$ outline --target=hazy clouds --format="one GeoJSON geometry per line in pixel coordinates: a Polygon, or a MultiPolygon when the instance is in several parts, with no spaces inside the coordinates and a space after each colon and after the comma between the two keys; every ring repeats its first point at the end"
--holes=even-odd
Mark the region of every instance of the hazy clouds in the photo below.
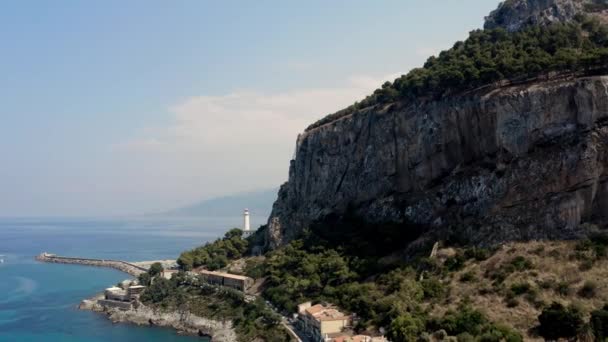
{"type": "Polygon", "coordinates": [[[346,80],[342,86],[333,88],[299,89],[281,92],[262,92],[243,90],[220,96],[193,96],[168,108],[167,112],[172,118],[167,126],[145,127],[140,135],[116,144],[115,150],[121,157],[121,163],[116,167],[124,170],[118,174],[130,174],[152,196],[156,195],[176,204],[199,199],[203,195],[210,196],[270,187],[275,187],[286,180],[289,161],[294,152],[296,137],[312,122],[364,98],[384,82],[395,78],[397,74],[379,77],[357,76],[346,80]]]}

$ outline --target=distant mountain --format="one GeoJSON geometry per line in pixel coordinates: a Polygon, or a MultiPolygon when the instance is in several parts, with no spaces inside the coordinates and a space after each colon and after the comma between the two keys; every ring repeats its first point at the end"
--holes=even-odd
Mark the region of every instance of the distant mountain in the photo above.
{"type": "Polygon", "coordinates": [[[273,203],[277,197],[278,189],[274,188],[231,195],[204,200],[195,204],[188,206],[171,210],[161,215],[180,216],[205,216],[222,217],[239,216],[245,208],[249,209],[252,216],[267,218],[270,214],[273,203]]]}

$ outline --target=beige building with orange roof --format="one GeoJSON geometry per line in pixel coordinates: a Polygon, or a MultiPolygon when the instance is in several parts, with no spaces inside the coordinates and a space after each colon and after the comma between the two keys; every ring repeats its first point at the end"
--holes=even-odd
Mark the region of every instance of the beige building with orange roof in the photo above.
{"type": "Polygon", "coordinates": [[[244,292],[253,285],[254,281],[253,279],[249,277],[226,273],[210,271],[202,269],[197,269],[195,272],[201,275],[204,282],[209,284],[223,286],[235,289],[244,292]]]}
{"type": "Polygon", "coordinates": [[[315,341],[323,342],[331,335],[343,332],[347,328],[351,326],[352,322],[352,317],[341,312],[333,306],[318,304],[313,306],[310,302],[309,302],[298,305],[298,311],[301,329],[315,341]]]}

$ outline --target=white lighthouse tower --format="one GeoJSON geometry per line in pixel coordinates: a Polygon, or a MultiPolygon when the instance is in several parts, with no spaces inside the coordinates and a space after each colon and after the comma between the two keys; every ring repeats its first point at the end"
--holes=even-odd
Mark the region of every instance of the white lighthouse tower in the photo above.
{"type": "Polygon", "coordinates": [[[250,228],[250,217],[249,210],[247,209],[244,210],[243,219],[243,236],[246,237],[250,236],[252,233],[251,229],[250,228]]]}

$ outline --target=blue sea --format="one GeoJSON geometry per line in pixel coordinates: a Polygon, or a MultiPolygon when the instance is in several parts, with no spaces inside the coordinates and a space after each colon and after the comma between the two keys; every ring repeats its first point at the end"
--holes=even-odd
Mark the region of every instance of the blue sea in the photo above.
{"type": "Polygon", "coordinates": [[[203,219],[155,218],[125,219],[0,219],[0,255],[4,255],[5,263],[0,264],[0,342],[19,342],[36,341],[55,342],[78,341],[204,341],[200,337],[178,336],[172,329],[141,327],[128,324],[113,324],[101,314],[76,309],[81,300],[100,292],[105,288],[130,277],[116,270],[83,266],[39,263],[33,259],[38,253],[47,252],[67,256],[116,259],[135,261],[175,259],[181,251],[195,247],[221,236],[230,227],[238,226],[240,218],[203,219]]]}

